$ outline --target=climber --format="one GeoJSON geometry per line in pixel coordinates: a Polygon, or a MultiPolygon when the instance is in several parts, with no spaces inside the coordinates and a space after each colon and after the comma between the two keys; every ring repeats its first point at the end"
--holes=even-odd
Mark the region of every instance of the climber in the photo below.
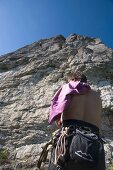
{"type": "Polygon", "coordinates": [[[56,124],[60,130],[60,134],[52,150],[48,170],[77,170],[105,170],[105,156],[104,152],[103,141],[100,136],[99,130],[101,121],[101,115],[102,107],[101,100],[99,92],[92,89],[87,82],[87,77],[83,74],[79,72],[73,72],[68,73],[67,77],[68,83],[65,84],[56,92],[51,101],[50,111],[49,118],[49,123],[57,122],[56,124]]]}

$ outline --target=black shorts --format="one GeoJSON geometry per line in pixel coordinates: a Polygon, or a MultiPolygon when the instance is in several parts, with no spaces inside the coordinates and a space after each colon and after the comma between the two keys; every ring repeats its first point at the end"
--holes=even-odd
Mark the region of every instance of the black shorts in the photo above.
{"type": "Polygon", "coordinates": [[[61,157],[59,157],[57,164],[54,163],[55,157],[55,151],[56,147],[53,148],[51,154],[51,158],[49,164],[48,170],[105,170],[105,157],[103,143],[102,139],[99,136],[99,130],[96,126],[89,123],[83,121],[73,120],[66,120],[64,121],[63,122],[63,127],[69,127],[68,130],[69,128],[68,134],[66,138],[65,149],[66,147],[66,154],[61,157]]]}

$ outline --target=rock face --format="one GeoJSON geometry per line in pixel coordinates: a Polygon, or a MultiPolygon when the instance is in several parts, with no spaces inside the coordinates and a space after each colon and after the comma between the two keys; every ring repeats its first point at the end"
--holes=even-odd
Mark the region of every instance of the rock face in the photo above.
{"type": "Polygon", "coordinates": [[[73,34],[66,38],[61,35],[48,39],[44,39],[22,48],[14,52],[0,57],[0,147],[8,148],[10,152],[10,158],[9,162],[1,166],[2,169],[3,166],[10,169],[22,169],[22,167],[29,169],[32,169],[36,167],[36,164],[41,148],[46,141],[48,141],[51,134],[52,128],[47,122],[49,110],[50,102],[52,96],[57,89],[65,82],[65,78],[66,74],[69,70],[79,70],[84,72],[87,76],[92,87],[100,91],[102,100],[103,109],[102,116],[102,120],[101,131],[102,135],[108,139],[109,143],[111,143],[113,139],[113,50],[107,47],[98,39],[91,38],[74,34],[73,34]]]}

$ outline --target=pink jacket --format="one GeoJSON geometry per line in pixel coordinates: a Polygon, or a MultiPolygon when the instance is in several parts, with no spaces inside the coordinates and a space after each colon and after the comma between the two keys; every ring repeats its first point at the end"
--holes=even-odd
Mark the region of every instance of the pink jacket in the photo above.
{"type": "Polygon", "coordinates": [[[87,93],[90,89],[90,86],[87,84],[83,82],[78,81],[74,82],[76,81],[70,81],[70,82],[64,85],[56,92],[51,101],[50,111],[49,118],[49,123],[53,123],[57,118],[61,116],[61,114],[64,110],[65,109],[67,108],[70,102],[70,99],[69,94],[83,94],[87,93]]]}

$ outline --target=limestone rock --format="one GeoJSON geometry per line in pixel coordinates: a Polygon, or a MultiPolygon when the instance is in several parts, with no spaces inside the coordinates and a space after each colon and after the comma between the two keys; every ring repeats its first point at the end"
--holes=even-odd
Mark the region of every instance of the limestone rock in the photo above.
{"type": "Polygon", "coordinates": [[[12,53],[10,53],[0,57],[0,147],[7,147],[10,151],[10,157],[11,161],[9,167],[13,169],[22,169],[23,166],[25,170],[26,169],[32,169],[36,168],[36,162],[38,158],[39,153],[41,144],[48,141],[51,134],[54,129],[54,126],[49,125],[47,120],[48,118],[50,102],[51,98],[55,92],[65,81],[65,77],[68,71],[73,69],[83,71],[87,76],[92,87],[100,91],[101,94],[103,110],[102,115],[102,119],[101,132],[103,136],[108,139],[113,140],[113,50],[105,46],[99,39],[73,34],[72,33],[69,37],[65,38],[61,35],[47,39],[43,39],[30,45],[28,45],[12,53]]]}

